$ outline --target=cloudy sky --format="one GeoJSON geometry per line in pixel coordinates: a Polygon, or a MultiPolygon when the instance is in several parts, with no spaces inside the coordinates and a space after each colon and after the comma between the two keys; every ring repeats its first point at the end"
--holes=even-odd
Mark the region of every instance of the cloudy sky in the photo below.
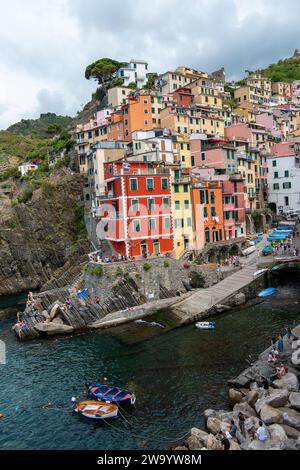
{"type": "Polygon", "coordinates": [[[149,62],[149,71],[162,72],[184,64],[210,72],[224,65],[228,78],[240,78],[246,70],[265,66],[293,53],[295,48],[300,48],[299,26],[300,8],[299,0],[176,0],[63,0],[0,0],[1,21],[0,34],[0,130],[21,119],[36,117],[45,112],[74,115],[88,100],[96,85],[84,79],[85,66],[100,57],[111,57],[119,60],[144,59],[149,62]]]}

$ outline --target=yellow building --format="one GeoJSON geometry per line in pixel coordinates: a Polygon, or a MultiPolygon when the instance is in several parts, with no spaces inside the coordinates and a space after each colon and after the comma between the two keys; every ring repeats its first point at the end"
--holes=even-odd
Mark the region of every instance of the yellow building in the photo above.
{"type": "Polygon", "coordinates": [[[106,126],[100,126],[96,121],[92,120],[88,123],[83,125],[81,124],[77,125],[75,132],[76,145],[75,146],[79,156],[79,165],[81,173],[87,173],[88,167],[87,156],[90,151],[91,144],[102,141],[106,139],[106,126]]]}
{"type": "Polygon", "coordinates": [[[190,144],[189,137],[186,135],[181,134],[179,135],[178,135],[176,140],[173,144],[174,154],[174,160],[178,162],[180,162],[181,167],[184,168],[189,168],[192,166],[194,166],[194,162],[192,162],[190,148],[190,144]]]}
{"type": "Polygon", "coordinates": [[[244,191],[245,205],[245,209],[254,210],[257,208],[256,195],[257,184],[256,179],[259,164],[258,159],[258,152],[241,149],[240,148],[237,152],[238,170],[244,178],[244,191]]]}
{"type": "Polygon", "coordinates": [[[223,102],[218,89],[213,79],[203,78],[190,83],[187,87],[191,89],[192,93],[194,96],[194,103],[209,107],[216,108],[222,108],[223,102]]]}
{"type": "Polygon", "coordinates": [[[180,258],[184,251],[193,249],[194,243],[193,216],[191,198],[191,177],[187,174],[183,174],[182,169],[173,169],[172,188],[172,206],[174,230],[174,243],[176,259],[180,258]]]}
{"type": "Polygon", "coordinates": [[[161,96],[153,95],[151,97],[151,104],[152,120],[153,128],[160,128],[161,126],[161,116],[160,118],[161,111],[163,107],[163,101],[161,96]]]}
{"type": "Polygon", "coordinates": [[[187,108],[178,108],[172,105],[166,107],[161,110],[160,117],[161,123],[161,127],[164,128],[170,129],[180,134],[186,134],[186,135],[190,134],[189,116],[187,108]]]}

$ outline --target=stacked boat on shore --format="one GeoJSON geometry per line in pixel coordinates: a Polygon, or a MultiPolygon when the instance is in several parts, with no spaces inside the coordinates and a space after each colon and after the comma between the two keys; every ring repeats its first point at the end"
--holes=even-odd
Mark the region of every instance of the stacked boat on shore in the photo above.
{"type": "Polygon", "coordinates": [[[135,405],[136,397],[134,393],[128,390],[123,390],[119,388],[105,384],[87,384],[87,394],[90,399],[82,401],[72,398],[74,406],[74,411],[81,416],[92,419],[107,419],[117,417],[119,409],[119,406],[128,405],[135,405]]]}

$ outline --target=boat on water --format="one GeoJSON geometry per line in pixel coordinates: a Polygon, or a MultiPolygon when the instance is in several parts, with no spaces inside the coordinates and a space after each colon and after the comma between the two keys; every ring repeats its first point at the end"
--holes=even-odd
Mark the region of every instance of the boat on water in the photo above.
{"type": "Polygon", "coordinates": [[[214,321],[207,321],[205,322],[198,322],[196,323],[196,327],[199,329],[211,330],[216,329],[216,322],[214,321]]]}
{"type": "Polygon", "coordinates": [[[265,268],[261,269],[253,273],[253,276],[256,277],[269,270],[267,269],[269,268],[265,268]]]}
{"type": "Polygon", "coordinates": [[[118,406],[112,403],[106,403],[93,400],[87,400],[75,404],[74,409],[78,414],[87,418],[94,419],[107,419],[112,418],[117,416],[118,412],[118,406]]]}
{"type": "Polygon", "coordinates": [[[101,400],[109,400],[110,402],[122,405],[128,404],[135,405],[136,397],[134,393],[128,390],[123,390],[117,387],[113,387],[105,384],[97,384],[89,386],[88,390],[88,394],[91,398],[101,400]]]}
{"type": "Polygon", "coordinates": [[[272,287],[268,288],[267,288],[261,291],[258,295],[260,297],[267,297],[274,294],[275,293],[277,289],[272,287]]]}

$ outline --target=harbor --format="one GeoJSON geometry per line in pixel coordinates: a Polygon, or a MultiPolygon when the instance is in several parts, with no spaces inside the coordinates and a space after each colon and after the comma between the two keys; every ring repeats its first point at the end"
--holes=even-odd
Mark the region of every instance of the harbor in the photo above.
{"type": "Polygon", "coordinates": [[[254,358],[269,346],[270,338],[286,328],[300,323],[299,302],[299,280],[292,275],[280,277],[276,294],[265,299],[263,303],[244,309],[225,312],[217,318],[217,328],[213,331],[199,331],[194,324],[170,331],[167,335],[160,335],[164,330],[154,325],[133,322],[110,330],[98,330],[85,333],[19,343],[13,336],[10,328],[16,309],[1,311],[1,339],[5,341],[7,348],[7,364],[1,368],[2,385],[0,393],[0,411],[5,415],[0,421],[1,434],[0,441],[1,449],[166,449],[176,445],[188,436],[192,427],[203,428],[205,424],[203,414],[204,410],[209,408],[230,410],[227,380],[237,376],[248,364],[249,354],[254,358]],[[134,391],[137,399],[135,405],[117,418],[108,422],[96,422],[72,415],[71,396],[83,395],[85,383],[89,381],[112,384],[134,391]],[[8,400],[12,389],[23,390],[20,394],[16,393],[8,400]]]}

